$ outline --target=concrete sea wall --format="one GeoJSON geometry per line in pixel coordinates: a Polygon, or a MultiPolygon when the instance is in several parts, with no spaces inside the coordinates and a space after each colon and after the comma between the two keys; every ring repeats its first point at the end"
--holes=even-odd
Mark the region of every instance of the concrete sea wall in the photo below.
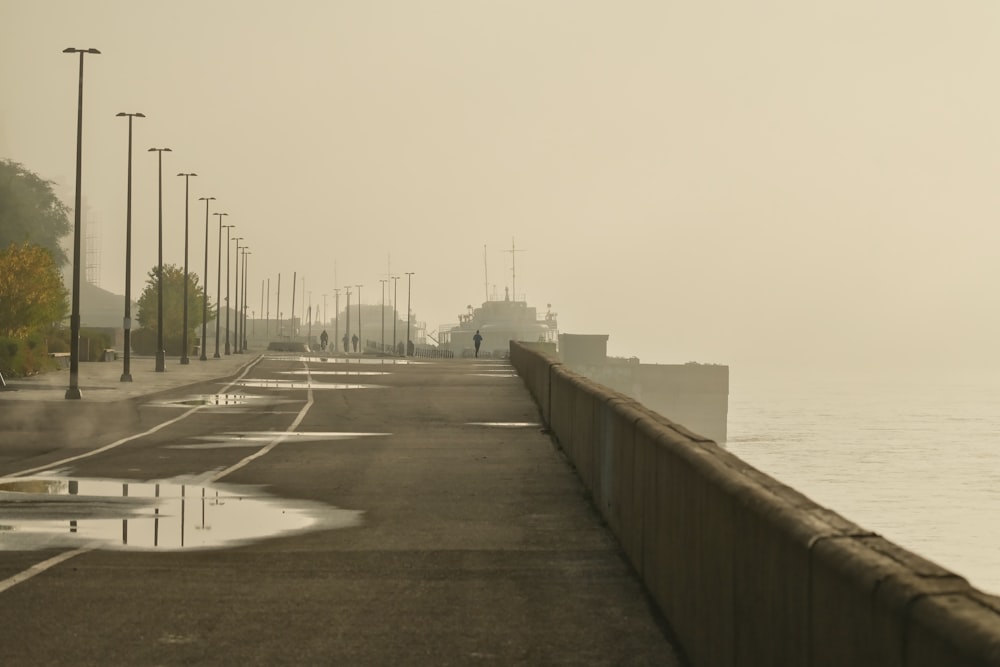
{"type": "Polygon", "coordinates": [[[542,417],[575,468],[626,555],[669,622],[695,667],[731,667],[748,665],[802,667],[963,667],[1000,666],[1000,599],[972,588],[964,578],[886,541],[757,470],[715,444],[630,399],[563,367],[555,358],[517,343],[511,343],[511,361],[539,405],[542,417]]]}

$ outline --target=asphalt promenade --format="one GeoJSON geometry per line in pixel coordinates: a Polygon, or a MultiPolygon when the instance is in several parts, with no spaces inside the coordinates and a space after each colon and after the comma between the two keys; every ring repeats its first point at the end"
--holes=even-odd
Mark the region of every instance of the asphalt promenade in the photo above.
{"type": "MultiPolygon", "coordinates": [[[[6,631],[5,654],[10,664],[427,665],[616,665],[676,667],[684,663],[667,628],[569,465],[538,420],[538,408],[506,361],[357,359],[352,368],[331,359],[261,354],[257,352],[183,364],[168,357],[165,372],[155,373],[153,358],[132,358],[132,383],[120,383],[122,361],[80,364],[81,401],[64,399],[68,370],[15,381],[0,396],[0,473],[12,474],[76,457],[67,473],[80,480],[127,481],[134,492],[142,482],[185,479],[192,499],[207,472],[242,494],[265,488],[271,497],[359,513],[358,525],[278,536],[220,549],[97,548],[81,553],[68,542],[55,551],[0,550],[0,624],[6,631]],[[217,391],[238,376],[257,404],[181,411],[162,404],[217,391]],[[97,446],[141,432],[142,438],[88,459],[80,456],[97,446]],[[45,559],[65,558],[36,577],[3,589],[45,559]]],[[[82,494],[69,515],[73,534],[120,506],[121,500],[82,494]]],[[[187,534],[193,541],[206,521],[204,500],[200,512],[163,512],[160,535],[187,534]]],[[[231,532],[219,512],[235,503],[208,504],[208,524],[219,536],[231,532]]],[[[144,529],[134,516],[128,526],[130,548],[144,529]]],[[[47,500],[38,506],[46,512],[56,511],[47,500]]]]}

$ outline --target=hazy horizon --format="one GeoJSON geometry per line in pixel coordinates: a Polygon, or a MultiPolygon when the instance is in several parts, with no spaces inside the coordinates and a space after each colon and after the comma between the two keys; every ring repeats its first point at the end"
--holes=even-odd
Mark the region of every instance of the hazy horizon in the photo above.
{"type": "MultiPolygon", "coordinates": [[[[378,303],[390,260],[404,304],[407,271],[412,271],[414,314],[433,332],[485,298],[484,245],[490,286],[501,296],[511,284],[511,242],[517,244],[516,291],[541,312],[551,303],[563,333],[610,333],[609,353],[653,363],[727,363],[735,379],[857,374],[988,374],[1000,371],[1000,312],[992,298],[1000,276],[999,101],[991,65],[1000,61],[1000,7],[988,2],[806,3],[776,0],[755,3],[561,0],[493,3],[470,1],[129,3],[41,0],[0,4],[0,154],[55,182],[67,205],[74,205],[78,56],[61,53],[65,47],[98,48],[85,59],[83,194],[92,231],[100,237],[100,286],[123,292],[127,122],[117,112],[143,112],[133,125],[133,299],[156,258],[157,162],[149,147],[171,147],[163,159],[165,262],[183,265],[184,181],[177,172],[190,172],[191,271],[202,272],[206,195],[250,246],[248,304],[259,307],[261,282],[281,275],[285,303],[293,271],[305,279],[312,304],[333,303],[333,288],[361,284],[364,303],[378,303]]],[[[214,294],[216,219],[211,216],[209,292],[214,294]]]]}

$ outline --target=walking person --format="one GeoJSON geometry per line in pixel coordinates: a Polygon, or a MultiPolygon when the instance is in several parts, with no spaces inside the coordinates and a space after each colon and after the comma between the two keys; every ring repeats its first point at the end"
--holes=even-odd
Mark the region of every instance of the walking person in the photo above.
{"type": "Polygon", "coordinates": [[[327,332],[324,329],[320,335],[321,350],[326,350],[328,343],[329,337],[327,332]]]}
{"type": "Polygon", "coordinates": [[[483,338],[478,329],[473,337],[475,352],[475,357],[478,358],[479,354],[480,348],[483,338]]]}

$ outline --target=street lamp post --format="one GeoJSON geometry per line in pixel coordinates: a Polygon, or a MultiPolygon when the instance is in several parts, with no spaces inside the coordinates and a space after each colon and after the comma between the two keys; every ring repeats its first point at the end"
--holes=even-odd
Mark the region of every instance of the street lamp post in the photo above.
{"type": "Polygon", "coordinates": [[[351,349],[350,342],[350,299],[351,293],[349,287],[345,288],[346,298],[345,315],[346,319],[345,328],[345,352],[349,353],[351,349]]]}
{"type": "Polygon", "coordinates": [[[335,329],[334,342],[334,346],[333,350],[336,351],[339,340],[339,304],[340,288],[334,288],[335,298],[335,312],[334,325],[335,329]]]}
{"type": "Polygon", "coordinates": [[[389,276],[394,282],[394,289],[393,308],[394,312],[393,323],[393,355],[397,355],[397,338],[396,334],[398,315],[398,282],[399,276],[389,276]]]}
{"type": "MultiPolygon", "coordinates": [[[[229,287],[230,283],[230,267],[229,258],[230,246],[227,244],[227,305],[226,320],[227,324],[225,353],[230,356],[238,345],[237,344],[238,337],[234,336],[233,347],[230,346],[230,313],[231,309],[230,291],[229,287]]],[[[239,280],[238,270],[236,270],[234,279],[236,282],[234,289],[237,306],[239,301],[239,280]]],[[[229,243],[236,242],[237,265],[238,267],[240,242],[245,237],[237,237],[229,239],[229,243]]],[[[233,309],[233,317],[234,323],[238,328],[237,312],[233,309]]]]}
{"type": "Polygon", "coordinates": [[[381,332],[380,351],[383,355],[385,352],[384,346],[385,342],[385,325],[384,321],[385,309],[385,297],[386,285],[389,279],[380,279],[382,291],[381,308],[381,332]]]}
{"type": "Polygon", "coordinates": [[[208,279],[207,275],[208,267],[209,225],[209,207],[210,201],[215,199],[215,197],[200,197],[199,200],[205,201],[206,208],[204,266],[203,305],[203,319],[199,361],[207,361],[206,346],[207,325],[208,309],[208,279]]]}
{"type": "Polygon", "coordinates": [[[185,177],[185,226],[184,249],[184,276],[183,309],[182,352],[179,364],[188,365],[190,361],[188,357],[188,294],[189,272],[188,261],[189,239],[189,177],[198,175],[195,173],[179,173],[176,175],[185,177]]]}
{"type": "MultiPolygon", "coordinates": [[[[222,217],[229,215],[225,213],[218,212],[214,214],[218,216],[219,226],[218,252],[217,269],[217,285],[216,318],[215,347],[213,358],[221,358],[220,349],[221,301],[221,250],[222,228],[228,229],[232,226],[222,225],[222,217]]],[[[228,254],[228,240],[227,242],[227,256],[228,254]]]]}
{"type": "Polygon", "coordinates": [[[241,352],[246,352],[248,348],[247,343],[247,314],[248,310],[247,301],[247,280],[248,256],[252,253],[244,246],[243,259],[243,276],[242,280],[243,290],[241,302],[242,306],[241,348],[241,352]]]}
{"type": "Polygon", "coordinates": [[[70,371],[69,386],[65,394],[65,399],[81,400],[82,394],[79,388],[79,348],[80,326],[80,275],[81,253],[81,202],[82,138],[84,54],[101,54],[96,48],[80,49],[70,47],[63,50],[63,53],[79,53],[78,117],[76,163],[76,183],[74,219],[73,284],[71,326],[70,357],[70,371]]]}
{"type": "Polygon", "coordinates": [[[362,323],[361,300],[361,289],[364,285],[356,285],[357,289],[358,303],[358,329],[359,347],[362,353],[364,353],[364,342],[361,323],[362,323]]]}
{"type": "Polygon", "coordinates": [[[411,287],[411,279],[415,272],[406,272],[408,279],[408,299],[407,303],[408,307],[407,316],[407,333],[406,352],[406,356],[411,356],[410,349],[410,329],[411,309],[410,305],[411,287]]]}
{"type": "Polygon", "coordinates": [[[132,227],[131,223],[132,211],[132,122],[134,117],[145,118],[144,114],[138,112],[132,113],[120,112],[115,117],[128,117],[128,163],[127,186],[126,237],[125,282],[125,300],[123,324],[124,340],[124,348],[123,371],[120,378],[120,382],[132,382],[130,370],[131,345],[130,341],[131,321],[131,255],[132,227]]]}
{"type": "Polygon", "coordinates": [[[163,339],[163,224],[162,187],[162,152],[171,152],[171,148],[149,148],[148,152],[158,152],[158,176],[159,184],[158,207],[158,269],[157,346],[155,368],[155,372],[165,372],[165,353],[163,339]]]}

